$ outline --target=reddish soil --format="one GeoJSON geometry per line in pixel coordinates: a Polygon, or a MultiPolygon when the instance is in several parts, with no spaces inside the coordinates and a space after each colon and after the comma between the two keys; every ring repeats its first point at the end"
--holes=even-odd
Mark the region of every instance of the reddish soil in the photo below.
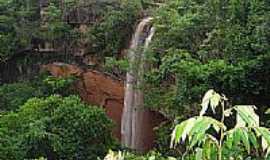
{"type": "MultiPolygon", "coordinates": [[[[121,140],[121,123],[122,111],[124,104],[124,82],[120,80],[111,77],[103,73],[93,70],[88,69],[84,70],[78,67],[78,66],[61,63],[54,63],[43,66],[43,70],[49,71],[53,76],[60,77],[75,76],[79,78],[75,85],[75,88],[79,93],[82,99],[86,102],[93,105],[102,106],[105,110],[108,116],[113,120],[116,125],[113,133],[117,139],[121,140]]],[[[160,124],[165,119],[159,113],[148,111],[144,114],[148,114],[144,120],[144,126],[145,130],[144,131],[145,135],[144,140],[144,148],[141,150],[148,150],[152,148],[154,143],[154,133],[153,128],[160,124]]]]}

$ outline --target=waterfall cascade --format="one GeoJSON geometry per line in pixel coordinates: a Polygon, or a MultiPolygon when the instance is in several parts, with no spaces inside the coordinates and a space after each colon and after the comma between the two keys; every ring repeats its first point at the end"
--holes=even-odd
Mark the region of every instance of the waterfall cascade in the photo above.
{"type": "Polygon", "coordinates": [[[145,63],[145,54],[144,54],[148,47],[156,30],[151,26],[151,22],[152,18],[148,17],[142,20],[137,27],[131,43],[128,55],[129,65],[130,63],[130,68],[127,74],[126,79],[125,93],[124,102],[124,108],[122,118],[121,135],[122,133],[122,145],[138,151],[144,151],[144,141],[147,137],[144,133],[144,123],[147,123],[147,113],[148,111],[143,108],[144,100],[144,95],[143,91],[139,89],[143,84],[143,76],[147,67],[145,63]]]}

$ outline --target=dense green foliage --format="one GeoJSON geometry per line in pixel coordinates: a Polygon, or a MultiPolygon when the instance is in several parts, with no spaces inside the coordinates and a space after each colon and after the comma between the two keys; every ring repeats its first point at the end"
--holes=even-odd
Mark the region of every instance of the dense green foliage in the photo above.
{"type": "Polygon", "coordinates": [[[0,19],[0,37],[1,41],[0,54],[0,60],[5,61],[15,54],[19,54],[25,51],[33,51],[37,49],[37,45],[41,43],[42,40],[52,42],[61,38],[66,40],[67,36],[71,37],[70,32],[72,31],[69,25],[60,20],[62,14],[59,8],[59,4],[54,1],[49,4],[48,9],[48,16],[51,16],[46,20],[47,25],[47,29],[44,29],[43,23],[41,18],[39,1],[35,0],[24,0],[20,1],[16,0],[10,0],[8,1],[4,0],[0,0],[0,10],[1,14],[0,19]]]}
{"type": "MultiPolygon", "coordinates": [[[[55,49],[53,54],[46,54],[53,57],[63,56],[67,62],[77,56],[81,58],[84,65],[92,62],[88,54],[96,54],[99,69],[104,70],[122,78],[128,70],[130,64],[124,55],[127,51],[132,34],[140,18],[147,16],[153,16],[153,26],[156,30],[153,39],[145,53],[146,60],[149,67],[145,77],[146,84],[139,87],[145,90],[145,106],[161,113],[169,120],[157,128],[156,150],[162,154],[151,153],[144,156],[128,153],[110,153],[113,160],[124,159],[153,160],[174,159],[165,157],[171,156],[189,159],[216,159],[217,155],[221,155],[226,158],[241,159],[248,157],[262,157],[269,148],[269,130],[261,126],[270,127],[269,118],[264,114],[269,104],[270,82],[270,0],[264,0],[98,0],[94,1],[84,0],[51,0],[43,6],[36,0],[0,0],[0,63],[8,63],[10,58],[16,59],[15,63],[27,65],[31,62],[40,64],[33,55],[44,58],[44,63],[48,63],[38,49],[55,49]],[[253,104],[258,107],[257,114],[261,117],[260,126],[249,126],[251,122],[248,118],[257,116],[254,112],[244,113],[237,107],[233,107],[234,114],[247,116],[244,126],[239,127],[235,126],[235,118],[219,122],[220,116],[226,113],[219,110],[213,118],[208,117],[211,113],[183,121],[188,118],[199,114],[200,108],[198,104],[207,89],[213,89],[229,96],[230,101],[219,101],[227,104],[253,104]],[[173,136],[174,148],[170,148],[170,134],[176,124],[173,136]],[[260,148],[255,145],[264,140],[267,145],[260,148]],[[67,53],[74,54],[72,58],[67,53]],[[221,132],[226,133],[223,138],[221,132]]],[[[75,93],[71,88],[75,78],[57,78],[48,76],[29,82],[19,82],[0,86],[0,115],[0,145],[0,159],[30,159],[44,157],[50,159],[95,159],[104,155],[113,144],[111,133],[112,125],[101,109],[83,104],[78,97],[68,96],[75,93]]],[[[29,71],[20,65],[16,65],[20,73],[29,71]]],[[[7,79],[1,78],[1,83],[7,79]]],[[[249,111],[251,106],[245,106],[249,111]]]]}
{"type": "MultiPolygon", "coordinates": [[[[165,2],[161,7],[155,10],[154,15],[154,25],[157,30],[149,52],[149,62],[155,65],[145,76],[148,83],[145,87],[146,95],[145,99],[147,106],[162,113],[171,119],[177,118],[178,123],[191,116],[195,116],[199,111],[198,104],[205,91],[211,88],[228,95],[230,100],[235,104],[255,104],[258,108],[258,112],[263,124],[269,119],[264,114],[269,98],[269,67],[270,45],[269,41],[270,35],[269,29],[270,7],[269,1],[263,0],[249,0],[245,1],[231,0],[208,0],[204,1],[196,0],[171,0],[165,2]]],[[[159,128],[157,142],[158,150],[167,155],[178,155],[184,148],[173,150],[168,149],[169,136],[168,131],[174,123],[172,119],[171,123],[159,128]]],[[[236,155],[240,153],[236,147],[234,150],[236,155]]]]}
{"type": "Polygon", "coordinates": [[[129,68],[129,64],[127,60],[126,59],[122,59],[118,60],[113,57],[106,57],[105,60],[104,68],[105,70],[106,71],[115,75],[120,76],[125,76],[125,74],[129,68]]]}
{"type": "MultiPolygon", "coordinates": [[[[269,159],[270,141],[270,133],[269,129],[260,125],[259,118],[255,111],[257,106],[247,105],[242,105],[230,106],[226,97],[217,93],[213,90],[209,90],[204,96],[202,100],[200,114],[183,121],[176,125],[171,135],[170,148],[176,148],[175,153],[171,150],[163,148],[156,148],[167,154],[173,154],[178,158],[170,157],[166,158],[160,154],[156,154],[155,152],[142,156],[134,155],[129,153],[121,152],[115,153],[110,151],[104,160],[127,160],[131,159],[146,160],[161,160],[165,159],[172,160],[180,159],[185,160],[230,160],[234,159],[238,160],[247,159],[269,159]],[[233,127],[231,123],[227,124],[226,119],[235,120],[233,127]],[[213,117],[207,115],[210,109],[213,113],[213,117]]],[[[167,139],[162,139],[166,146],[167,139]]],[[[270,109],[268,109],[266,114],[270,113],[270,109]]],[[[160,135],[164,138],[168,136],[160,135]]],[[[166,128],[167,131],[171,129],[166,128]]]]}
{"type": "Polygon", "coordinates": [[[40,92],[37,90],[32,86],[26,83],[15,83],[13,84],[6,84],[2,86],[0,86],[0,112],[10,111],[12,110],[14,111],[19,108],[19,106],[23,105],[28,99],[40,95],[40,92]]]}
{"type": "Polygon", "coordinates": [[[267,158],[269,154],[268,150],[270,149],[270,132],[268,128],[260,126],[259,121],[259,116],[255,112],[256,107],[247,105],[237,105],[232,107],[226,105],[228,100],[225,96],[217,93],[213,90],[209,90],[204,96],[201,104],[202,108],[199,116],[196,116],[183,121],[175,127],[172,136],[171,147],[175,147],[180,143],[187,144],[184,156],[193,152],[195,160],[208,159],[215,159],[219,160],[232,159],[236,158],[239,159],[246,157],[260,159],[258,150],[262,152],[264,158],[267,158]],[[214,114],[219,109],[221,110],[221,114],[219,120],[206,115],[206,113],[210,108],[214,114]],[[231,119],[233,118],[233,112],[236,112],[236,120],[235,125],[232,129],[229,125],[225,125],[226,118],[231,119]]]}
{"type": "Polygon", "coordinates": [[[1,44],[0,51],[0,61],[5,61],[8,57],[12,56],[15,52],[19,52],[24,49],[30,47],[31,40],[37,35],[39,23],[38,8],[38,3],[36,3],[36,0],[19,0],[21,1],[15,0],[1,0],[0,3],[0,40],[1,44]]]}
{"type": "Polygon", "coordinates": [[[111,2],[104,1],[100,2],[94,2],[85,0],[78,2],[73,0],[57,1],[53,0],[41,8],[40,2],[36,0],[25,0],[21,1],[13,0],[8,1],[4,0],[0,0],[0,10],[1,14],[0,19],[0,37],[1,41],[0,54],[0,60],[5,61],[15,54],[26,51],[37,51],[40,45],[44,47],[45,43],[49,43],[54,49],[60,49],[61,52],[71,52],[82,43],[84,43],[84,47],[88,46],[88,50],[87,53],[96,54],[100,54],[110,56],[117,54],[128,45],[127,41],[131,38],[134,25],[141,14],[142,6],[140,1],[134,0],[118,0],[111,2]],[[87,28],[87,34],[82,34],[78,26],[84,18],[91,19],[83,23],[88,23],[87,28]],[[76,15],[78,8],[85,10],[89,9],[89,5],[92,14],[88,13],[87,17],[79,17],[85,15],[76,15]],[[92,20],[90,16],[94,17],[92,20]]]}
{"type": "Polygon", "coordinates": [[[166,157],[166,158],[159,154],[154,152],[152,154],[152,152],[145,155],[138,155],[127,152],[114,152],[110,151],[105,158],[105,160],[176,160],[175,158],[171,157],[166,157]]]}
{"type": "Polygon", "coordinates": [[[76,92],[73,88],[73,86],[72,86],[76,80],[76,78],[74,77],[61,77],[45,76],[42,81],[38,80],[40,81],[37,80],[35,85],[36,87],[41,89],[43,93],[43,95],[48,96],[48,95],[57,94],[64,96],[69,96],[67,95],[75,94],[76,92]]]}
{"type": "Polygon", "coordinates": [[[75,80],[76,79],[72,77],[64,78],[58,78],[50,76],[44,74],[35,79],[30,82],[21,82],[10,84],[5,84],[1,86],[0,87],[0,112],[13,111],[15,111],[21,106],[29,99],[35,97],[45,97],[54,94],[58,94],[64,96],[68,96],[68,95],[76,93],[72,88],[72,84],[73,84],[75,80]]]}
{"type": "Polygon", "coordinates": [[[165,5],[157,10],[156,15],[155,24],[157,31],[152,47],[153,60],[159,66],[151,70],[147,77],[150,86],[146,87],[146,91],[152,88],[154,95],[150,95],[150,102],[149,106],[170,112],[169,114],[178,115],[184,111],[190,104],[198,102],[200,98],[207,89],[212,88],[218,91],[222,91],[231,98],[234,102],[239,103],[244,102],[252,104],[256,104],[260,107],[266,104],[269,93],[269,59],[269,49],[270,45],[269,40],[270,35],[269,28],[270,9],[269,2],[265,0],[253,1],[244,1],[230,0],[226,1],[218,0],[208,0],[204,1],[196,0],[188,1],[190,0],[173,0],[167,2],[165,5]],[[164,98],[160,103],[160,97],[164,98]],[[161,88],[159,84],[163,84],[161,88]]]}
{"type": "Polygon", "coordinates": [[[91,28],[89,32],[90,40],[92,42],[93,52],[95,53],[112,56],[113,55],[119,54],[120,51],[128,45],[128,40],[130,39],[132,31],[133,31],[133,27],[140,15],[140,11],[142,10],[141,2],[136,0],[124,0],[119,4],[118,8],[107,8],[107,12],[104,12],[104,16],[102,20],[98,23],[97,23],[91,28]]]}
{"type": "Polygon", "coordinates": [[[78,97],[72,96],[64,98],[57,96],[49,96],[51,97],[41,99],[35,98],[31,99],[21,107],[17,113],[10,113],[1,117],[0,120],[0,132],[1,136],[0,141],[0,159],[12,159],[17,160],[28,158],[38,158],[42,156],[51,159],[79,159],[83,160],[87,159],[91,160],[106,153],[109,147],[113,147],[113,140],[111,134],[112,123],[106,116],[102,109],[85,105],[81,101],[78,97]]]}
{"type": "Polygon", "coordinates": [[[40,14],[40,18],[41,24],[39,28],[38,36],[35,38],[37,38],[44,41],[49,42],[54,46],[52,47],[56,47],[56,45],[60,45],[62,43],[63,46],[67,48],[71,43],[75,41],[79,38],[79,34],[77,30],[73,28],[72,27],[72,26],[63,19],[65,12],[61,9],[64,5],[68,10],[69,9],[67,0],[66,2],[65,0],[63,5],[60,3],[62,2],[53,0],[54,1],[51,1],[46,9],[45,13],[40,14]]]}

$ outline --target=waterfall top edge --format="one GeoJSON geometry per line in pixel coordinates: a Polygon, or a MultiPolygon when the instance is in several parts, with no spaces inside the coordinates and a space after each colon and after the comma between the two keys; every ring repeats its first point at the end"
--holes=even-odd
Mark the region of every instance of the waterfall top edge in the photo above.
{"type": "Polygon", "coordinates": [[[151,17],[145,17],[141,19],[141,23],[142,21],[146,22],[149,22],[153,20],[155,18],[151,17]]]}

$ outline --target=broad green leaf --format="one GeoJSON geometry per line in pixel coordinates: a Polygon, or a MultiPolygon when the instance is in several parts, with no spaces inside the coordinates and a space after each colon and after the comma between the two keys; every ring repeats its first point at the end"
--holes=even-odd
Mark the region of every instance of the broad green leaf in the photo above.
{"type": "MultiPolygon", "coordinates": [[[[234,146],[237,147],[237,144],[238,146],[240,142],[242,142],[249,154],[250,152],[250,142],[248,128],[243,127],[241,128],[236,128],[229,130],[231,131],[226,132],[226,143],[227,147],[231,149],[233,145],[234,146]]],[[[253,143],[256,141],[256,138],[255,141],[253,140],[252,139],[253,143]]]]}
{"type": "Polygon", "coordinates": [[[155,160],[157,158],[154,156],[152,156],[147,159],[149,160],[155,160]]]}
{"type": "Polygon", "coordinates": [[[260,133],[260,134],[262,137],[262,147],[264,151],[269,148],[270,144],[270,132],[267,128],[261,127],[259,127],[255,129],[260,133]]]}
{"type": "Polygon", "coordinates": [[[200,116],[203,116],[206,112],[208,108],[210,101],[210,100],[215,92],[212,88],[211,90],[208,90],[205,94],[202,100],[202,105],[201,103],[202,109],[200,113],[200,116]]]}
{"type": "MultiPolygon", "coordinates": [[[[236,117],[236,127],[235,125],[236,128],[245,127],[246,126],[246,122],[244,121],[242,117],[246,117],[245,116],[244,114],[241,118],[241,114],[237,114],[236,117]]],[[[247,120],[247,117],[246,118],[247,120]]]]}
{"type": "Polygon", "coordinates": [[[202,160],[203,158],[203,150],[200,148],[196,148],[196,160],[202,160]]]}
{"type": "Polygon", "coordinates": [[[255,106],[241,105],[237,105],[239,106],[235,106],[234,108],[237,112],[237,122],[236,127],[245,127],[247,125],[250,127],[258,127],[259,125],[259,117],[255,112],[256,107],[255,106]]]}
{"type": "Polygon", "coordinates": [[[203,155],[207,158],[205,159],[210,159],[211,155],[211,143],[208,143],[211,141],[206,141],[206,142],[203,147],[203,155]]]}
{"type": "Polygon", "coordinates": [[[217,93],[214,93],[210,100],[210,105],[213,112],[214,114],[215,112],[216,107],[219,105],[219,104],[221,100],[221,96],[217,93]]]}
{"type": "Polygon", "coordinates": [[[187,120],[187,125],[185,127],[181,137],[182,137],[182,141],[185,141],[186,138],[189,134],[194,125],[195,121],[196,123],[196,118],[191,118],[187,120]]]}
{"type": "Polygon", "coordinates": [[[179,143],[183,132],[185,127],[186,127],[188,121],[186,121],[182,122],[183,123],[177,125],[174,130],[172,134],[171,143],[171,149],[174,145],[175,144],[179,143]]]}
{"type": "Polygon", "coordinates": [[[180,140],[185,141],[185,140],[193,126],[196,120],[196,118],[191,118],[189,119],[184,121],[177,125],[174,130],[172,134],[171,143],[171,148],[175,146],[174,145],[180,142],[180,140]]]}
{"type": "Polygon", "coordinates": [[[189,148],[193,148],[197,143],[200,145],[200,142],[204,139],[205,135],[205,132],[201,132],[196,134],[195,134],[192,138],[191,142],[189,146],[189,148]]]}
{"type": "Polygon", "coordinates": [[[264,137],[262,137],[262,148],[264,152],[268,147],[268,144],[264,137]]]}
{"type": "Polygon", "coordinates": [[[233,141],[235,146],[238,145],[241,140],[241,133],[239,128],[235,128],[233,134],[233,141]]]}
{"type": "Polygon", "coordinates": [[[202,109],[200,113],[200,116],[203,116],[206,112],[209,106],[210,105],[213,112],[214,113],[215,113],[216,107],[222,102],[224,101],[222,100],[226,100],[228,99],[224,96],[222,96],[214,91],[213,89],[209,90],[205,93],[205,94],[202,100],[202,105],[201,103],[202,109]]]}
{"type": "Polygon", "coordinates": [[[211,124],[217,132],[221,129],[223,129],[225,131],[227,128],[224,124],[211,117],[205,117],[211,124]]]}
{"type": "Polygon", "coordinates": [[[184,128],[187,124],[188,123],[184,123],[181,125],[177,125],[176,128],[174,136],[175,134],[175,138],[174,139],[176,140],[175,143],[179,143],[180,141],[180,139],[184,130],[184,128]]]}
{"type": "Polygon", "coordinates": [[[210,127],[211,123],[206,117],[199,117],[194,124],[194,125],[190,132],[192,134],[203,132],[205,132],[210,127]]]}
{"type": "Polygon", "coordinates": [[[249,139],[248,132],[247,128],[241,128],[240,130],[242,134],[241,135],[241,139],[244,145],[248,152],[249,154],[250,152],[250,144],[249,139]]]}
{"type": "Polygon", "coordinates": [[[270,149],[269,146],[265,155],[265,158],[267,158],[270,152],[270,149]]]}
{"type": "Polygon", "coordinates": [[[206,132],[212,125],[218,133],[222,127],[223,130],[226,130],[226,126],[220,122],[215,119],[211,117],[203,116],[199,116],[201,117],[196,117],[188,119],[189,120],[184,121],[176,126],[172,134],[171,143],[171,147],[175,147],[173,146],[181,141],[185,141],[187,136],[189,139],[191,148],[197,144],[198,142],[199,144],[202,142],[206,139],[206,132]]]}
{"type": "Polygon", "coordinates": [[[227,134],[226,140],[226,144],[229,149],[231,149],[233,145],[233,136],[234,135],[230,134],[228,136],[227,134]]]}
{"type": "Polygon", "coordinates": [[[258,145],[257,139],[255,135],[251,130],[248,135],[249,135],[249,139],[252,144],[256,150],[257,150],[259,146],[258,145]]]}

